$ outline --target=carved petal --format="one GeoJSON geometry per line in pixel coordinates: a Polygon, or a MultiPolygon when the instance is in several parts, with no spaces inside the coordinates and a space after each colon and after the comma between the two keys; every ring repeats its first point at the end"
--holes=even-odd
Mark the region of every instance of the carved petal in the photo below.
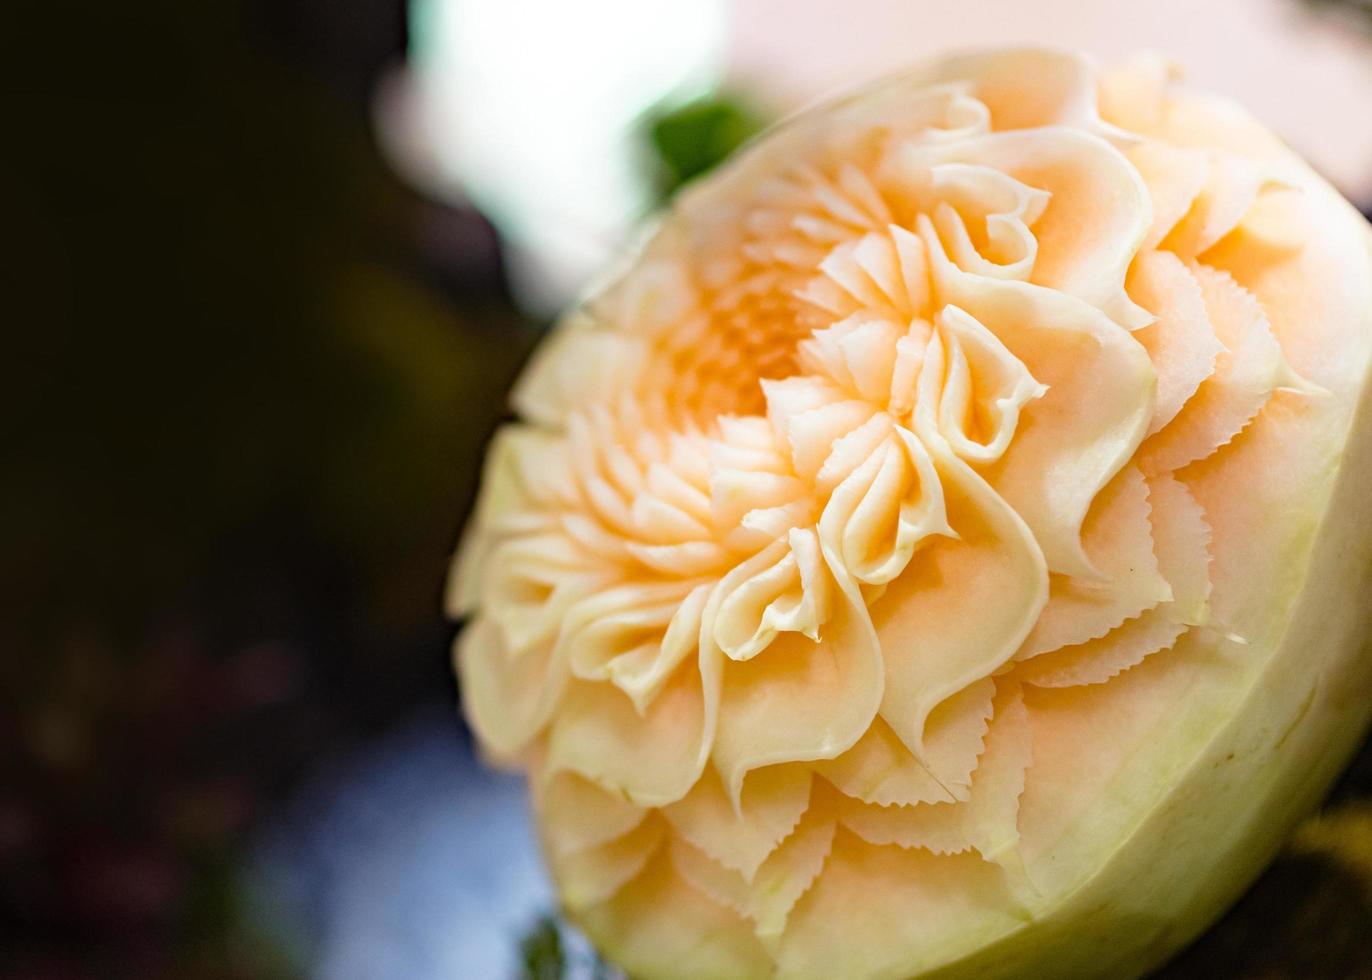
{"type": "Polygon", "coordinates": [[[1013,855],[1018,839],[1017,825],[1018,801],[1024,785],[1025,771],[1029,763],[1031,741],[1027,711],[1017,685],[1011,684],[997,699],[997,705],[984,750],[975,773],[969,798],[964,802],[940,803],[914,807],[878,807],[846,800],[841,811],[842,823],[871,844],[922,848],[942,855],[975,848],[987,861],[1009,860],[1013,865],[1013,855]]]}
{"type": "Polygon", "coordinates": [[[625,835],[597,847],[560,854],[553,852],[550,856],[559,883],[562,900],[570,910],[579,910],[610,898],[630,880],[640,873],[663,842],[664,826],[660,818],[653,816],[625,835]]]}
{"type": "Polygon", "coordinates": [[[1159,570],[1171,588],[1173,600],[1161,603],[1100,638],[1035,657],[1025,665],[1020,676],[1039,687],[1060,687],[1102,683],[1142,662],[1144,658],[1172,646],[1190,627],[1206,623],[1209,618],[1208,600],[1210,592],[1208,543],[1211,535],[1203,510],[1183,483],[1165,474],[1149,479],[1150,520],[1159,570]]]}
{"type": "Polygon", "coordinates": [[[929,760],[924,733],[929,715],[940,702],[992,673],[1010,659],[1032,627],[1047,599],[1048,576],[1041,551],[1022,521],[968,466],[945,449],[936,460],[948,495],[950,522],[960,535],[959,540],[937,539],[916,566],[890,584],[872,611],[885,659],[886,685],[881,716],[919,760],[929,760]]]}
{"type": "Polygon", "coordinates": [[[1089,577],[1094,574],[1080,543],[1080,529],[1092,500],[1137,449],[1152,415],[1155,375],[1145,350],[1128,332],[1086,304],[1063,293],[1028,284],[967,275],[948,261],[927,218],[920,218],[920,231],[930,251],[932,269],[940,298],[964,309],[997,336],[1048,391],[1042,398],[1025,404],[1014,441],[1001,459],[986,471],[991,483],[1032,530],[1052,571],[1089,577]]]}
{"type": "Polygon", "coordinates": [[[738,874],[742,880],[751,882],[759,868],[780,842],[790,834],[810,803],[812,775],[802,766],[774,766],[755,771],[746,780],[739,806],[735,809],[717,773],[709,768],[687,796],[662,811],[675,831],[714,861],[738,874]]]}
{"type": "Polygon", "coordinates": [[[834,758],[855,743],[870,725],[882,700],[883,680],[881,651],[864,601],[855,585],[833,555],[825,558],[834,577],[833,614],[817,642],[797,633],[781,634],[764,656],[744,662],[727,661],[722,672],[718,730],[713,757],[731,798],[738,800],[744,778],[751,770],[780,763],[834,758]],[[842,698],[833,697],[835,690],[845,692],[842,698]]]}
{"type": "Polygon", "coordinates": [[[716,901],[751,919],[760,938],[770,945],[782,934],[790,911],[819,874],[832,844],[836,823],[833,815],[822,809],[809,811],[795,831],[764,862],[751,882],[739,874],[713,861],[710,857],[679,838],[672,841],[671,854],[673,864],[686,880],[716,901]]]}
{"type": "Polygon", "coordinates": [[[683,797],[699,777],[710,749],[711,719],[707,704],[708,682],[694,663],[686,662],[666,684],[641,716],[625,693],[609,685],[572,681],[550,729],[548,764],[550,773],[567,769],[622,794],[639,806],[661,806],[683,797]]]}
{"type": "Polygon", "coordinates": [[[566,662],[555,656],[552,642],[548,642],[517,656],[510,654],[498,625],[488,616],[480,616],[466,626],[456,642],[454,657],[466,715],[481,738],[484,748],[497,761],[511,761],[547,724],[567,684],[566,662]]]}
{"type": "Polygon", "coordinates": [[[945,147],[905,146],[889,163],[882,184],[894,193],[919,187],[930,168],[946,162],[987,166],[1050,195],[1049,204],[1032,226],[1038,250],[1031,281],[1090,304],[1127,329],[1147,324],[1150,316],[1129,298],[1124,287],[1125,274],[1151,223],[1151,203],[1141,177],[1127,159],[1104,139],[1082,131],[1062,129],[1045,138],[1039,131],[999,132],[971,141],[945,147]]]}
{"type": "Polygon", "coordinates": [[[1132,297],[1157,316],[1155,322],[1133,334],[1148,351],[1158,376],[1156,405],[1148,429],[1149,436],[1167,426],[1215,369],[1216,359],[1224,349],[1211,327],[1200,285],[1189,269],[1170,252],[1151,251],[1140,254],[1131,269],[1129,287],[1132,297]]]}
{"type": "Polygon", "coordinates": [[[1146,471],[1152,473],[1174,470],[1205,457],[1234,438],[1259,412],[1278,386],[1300,387],[1304,384],[1289,368],[1258,301],[1226,272],[1194,264],[1189,269],[1200,285],[1209,322],[1224,350],[1217,356],[1214,373],[1201,384],[1194,395],[1169,425],[1150,438],[1139,455],[1146,471]]]}
{"type": "Polygon", "coordinates": [[[535,779],[533,785],[536,805],[541,819],[543,837],[551,853],[563,855],[598,847],[624,836],[640,825],[649,816],[649,811],[631,804],[621,796],[610,793],[574,773],[560,772],[547,779],[535,779]]]}
{"type": "Polygon", "coordinates": [[[881,806],[945,802],[966,799],[993,707],[995,681],[986,677],[943,701],[932,713],[925,725],[925,760],[918,760],[881,717],[853,748],[836,759],[817,763],[815,769],[845,795],[881,806]]]}
{"type": "Polygon", "coordinates": [[[1149,520],[1148,486],[1138,468],[1131,466],[1122,471],[1098,498],[1083,530],[1087,554],[1104,579],[1087,581],[1059,576],[1053,578],[1049,602],[1016,658],[1023,659],[1102,636],[1125,621],[1173,597],[1170,586],[1159,570],[1149,520]]]}

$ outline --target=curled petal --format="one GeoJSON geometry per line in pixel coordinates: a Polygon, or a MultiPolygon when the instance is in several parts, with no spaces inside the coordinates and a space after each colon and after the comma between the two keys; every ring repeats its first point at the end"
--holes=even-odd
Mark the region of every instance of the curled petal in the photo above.
{"type": "Polygon", "coordinates": [[[929,249],[939,296],[963,309],[987,328],[1027,367],[1031,376],[1049,389],[1043,397],[1025,404],[1013,443],[999,461],[985,471],[999,493],[1030,527],[1052,571],[1089,577],[1095,574],[1081,547],[1080,529],[1093,498],[1136,451],[1152,415],[1155,375],[1144,348],[1126,331],[1089,306],[1065,294],[1029,284],[968,275],[948,261],[928,220],[921,218],[920,231],[929,249]]]}
{"type": "MultiPolygon", "coordinates": [[[[918,203],[929,169],[950,161],[993,168],[1050,195],[1049,203],[1032,226],[1037,247],[1031,282],[1083,300],[1130,330],[1149,322],[1150,316],[1130,299],[1123,285],[1127,269],[1151,225],[1151,203],[1141,178],[1121,152],[1099,137],[1072,129],[1056,129],[1049,132],[1000,132],[951,148],[906,147],[888,161],[883,183],[893,195],[913,196],[910,206],[933,231],[937,226],[918,203]]],[[[929,236],[921,231],[932,251],[929,236]]]]}
{"type": "Polygon", "coordinates": [[[640,715],[685,658],[696,652],[701,614],[712,587],[711,583],[669,582],[655,586],[629,585],[603,591],[575,605],[566,617],[560,643],[573,675],[584,680],[609,680],[628,695],[640,715]]]}
{"type": "Polygon", "coordinates": [[[933,426],[956,454],[973,463],[992,463],[1002,456],[1012,440],[1024,405],[1045,395],[1047,388],[1035,381],[1026,368],[989,330],[960,308],[949,305],[937,316],[938,333],[930,340],[918,389],[917,418],[927,431],[933,426]]]}
{"type": "Polygon", "coordinates": [[[960,163],[944,163],[931,166],[929,173],[931,197],[938,201],[932,208],[932,218],[952,259],[964,270],[997,278],[1028,280],[1033,273],[1039,245],[1031,227],[1047,206],[1050,196],[1047,192],[1030,187],[994,168],[960,163]],[[974,240],[973,229],[983,242],[981,246],[974,240]]]}
{"type": "Polygon", "coordinates": [[[682,662],[698,650],[698,638],[702,613],[711,591],[710,584],[702,584],[694,588],[676,609],[656,650],[650,646],[642,650],[643,656],[616,659],[610,666],[610,679],[628,695],[641,715],[682,662]]]}
{"type": "Polygon", "coordinates": [[[573,675],[584,680],[602,680],[610,678],[617,664],[646,659],[645,655],[660,651],[667,627],[691,588],[691,583],[687,582],[650,585],[634,583],[611,588],[581,600],[572,606],[565,617],[560,640],[573,675]]]}
{"type": "Polygon", "coordinates": [[[748,660],[769,646],[780,632],[800,633],[817,643],[821,623],[827,619],[829,606],[829,584],[815,531],[808,529],[792,528],[785,541],[780,541],[726,575],[719,586],[723,597],[716,611],[712,629],[714,641],[727,656],[736,661],[748,660]]]}
{"type": "Polygon", "coordinates": [[[1089,130],[1099,130],[1100,122],[1096,108],[1096,73],[1090,62],[1080,54],[1051,48],[1024,47],[1008,50],[966,52],[939,59],[912,80],[921,83],[966,81],[973,96],[989,110],[994,128],[1000,130],[1041,127],[1058,124],[1081,126],[1089,130]],[[1032,87],[1024,83],[1029,77],[1034,80],[1032,87]]]}
{"type": "Polygon", "coordinates": [[[936,535],[955,536],[947,519],[942,485],[930,455],[914,434],[899,427],[867,456],[834,490],[820,518],[819,535],[829,553],[838,557],[858,582],[877,586],[891,581],[905,569],[916,550],[936,535]]]}
{"type": "MultiPolygon", "coordinates": [[[[835,556],[824,554],[833,579],[832,618],[824,625],[818,643],[796,632],[780,635],[765,655],[745,662],[727,661],[722,674],[718,729],[712,756],[732,800],[739,800],[745,776],[752,770],[781,763],[833,758],[852,746],[869,727],[882,699],[883,680],[881,652],[863,597],[835,556]],[[842,698],[833,697],[835,690],[845,692],[842,698]]],[[[709,632],[713,609],[707,609],[705,634],[709,632]]]]}
{"type": "Polygon", "coordinates": [[[1030,529],[977,474],[945,449],[936,459],[948,499],[950,524],[960,533],[957,540],[941,538],[929,546],[922,561],[887,586],[885,594],[873,605],[873,619],[884,655],[886,683],[880,714],[919,760],[928,760],[925,731],[927,719],[940,702],[995,672],[1013,656],[1044,607],[1048,590],[1048,571],[1030,529]]]}

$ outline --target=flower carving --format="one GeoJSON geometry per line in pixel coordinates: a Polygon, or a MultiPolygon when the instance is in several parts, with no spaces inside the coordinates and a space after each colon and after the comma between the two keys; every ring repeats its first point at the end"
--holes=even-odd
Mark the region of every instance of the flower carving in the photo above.
{"type": "Polygon", "coordinates": [[[1168,129],[1169,80],[1149,61],[1103,76],[1082,59],[1054,51],[1002,51],[950,58],[788,123],[681,198],[621,277],[565,320],[537,354],[514,396],[520,418],[497,434],[452,583],[452,610],[469,618],[456,651],[466,713],[490,756],[528,769],[549,860],[568,910],[635,969],[672,976],[673,934],[714,936],[699,975],[822,975],[837,940],[821,927],[867,886],[938,894],[929,929],[969,902],[1013,909],[1030,882],[1022,858],[1021,800],[1035,776],[1033,690],[1103,689],[1192,633],[1226,634],[1212,561],[1212,517],[1188,483],[1195,466],[1222,466],[1226,449],[1275,400],[1320,397],[1288,365],[1262,302],[1234,276],[1232,251],[1299,248],[1265,233],[1260,219],[1283,184],[1266,158],[1168,129]]]}

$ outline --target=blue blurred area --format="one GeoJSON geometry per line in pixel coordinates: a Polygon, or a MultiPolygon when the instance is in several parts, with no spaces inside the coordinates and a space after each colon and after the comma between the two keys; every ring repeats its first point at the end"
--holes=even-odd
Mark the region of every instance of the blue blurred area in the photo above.
{"type": "Polygon", "coordinates": [[[541,864],[521,778],[482,767],[452,713],[437,707],[422,712],[345,762],[329,766],[263,834],[249,865],[253,914],[272,924],[317,980],[441,980],[513,977],[519,972],[519,938],[554,904],[541,864]]]}

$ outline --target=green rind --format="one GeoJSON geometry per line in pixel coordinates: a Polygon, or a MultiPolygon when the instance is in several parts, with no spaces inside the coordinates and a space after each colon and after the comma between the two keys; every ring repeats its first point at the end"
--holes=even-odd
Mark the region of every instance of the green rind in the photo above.
{"type": "MultiPolygon", "coordinates": [[[[1233,903],[1275,856],[1298,821],[1310,813],[1348,762],[1372,720],[1372,649],[1366,639],[1372,614],[1372,518],[1367,498],[1372,484],[1372,396],[1365,348],[1356,369],[1361,389],[1344,438],[1325,506],[1297,590],[1297,600],[1264,667],[1254,668],[1238,703],[1223,705],[1229,719],[1195,753],[1184,775],[1085,881],[1049,909],[1034,909],[1033,920],[999,939],[917,975],[937,978],[1088,977],[1134,977],[1154,969],[1201,933],[1233,903]]],[[[1219,681],[1213,690],[1196,690],[1186,706],[1191,716],[1224,703],[1219,681]]],[[[1164,737],[1150,750],[1158,756],[1185,751],[1164,737]]],[[[1372,268],[1372,233],[1362,231],[1365,269],[1372,268]]],[[[1372,336],[1371,306],[1352,335],[1372,336]]],[[[1309,189],[1328,200],[1336,196],[1313,176],[1309,189]]],[[[1338,208],[1365,229],[1365,221],[1340,200],[1338,208]]],[[[1249,649],[1243,655],[1261,663],[1264,651],[1249,649]]],[[[1177,730],[1194,731],[1179,716],[1177,730]]],[[[1069,830],[1065,838],[1078,844],[1082,838],[1069,830]]]]}

